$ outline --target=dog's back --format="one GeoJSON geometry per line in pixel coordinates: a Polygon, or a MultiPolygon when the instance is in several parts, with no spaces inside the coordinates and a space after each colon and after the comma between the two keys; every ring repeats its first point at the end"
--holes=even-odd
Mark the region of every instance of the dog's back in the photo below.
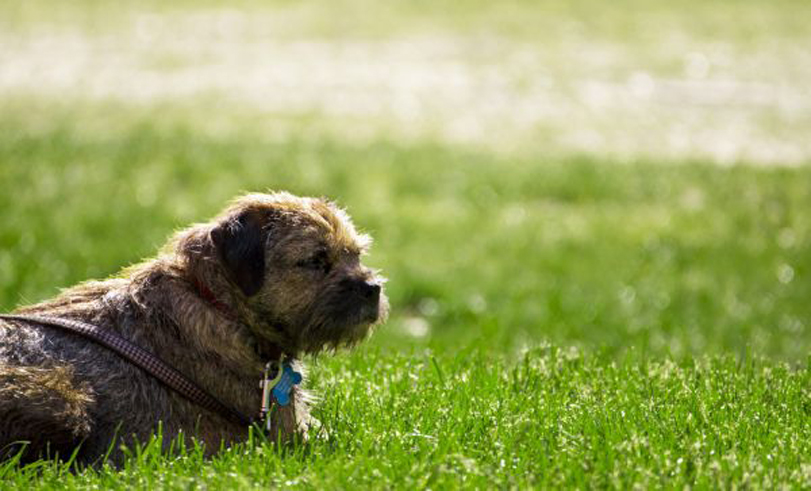
{"type": "Polygon", "coordinates": [[[94,401],[94,396],[87,383],[77,380],[73,366],[52,355],[47,348],[52,340],[39,328],[21,323],[0,321],[0,458],[8,457],[17,453],[26,445],[25,455],[29,457],[42,454],[69,455],[77,443],[89,436],[91,429],[89,410],[94,401]]]}
{"type": "MultiPolygon", "coordinates": [[[[136,398],[148,388],[153,395],[163,393],[153,380],[110,351],[71,332],[27,322],[0,320],[0,461],[23,450],[23,461],[44,457],[68,457],[79,447],[80,453],[95,456],[105,454],[118,430],[127,435],[140,426],[135,420],[146,417],[154,417],[154,410],[145,414],[127,400],[126,394],[136,398]]],[[[72,316],[80,315],[108,328],[118,325],[118,319],[96,317],[97,312],[105,309],[95,309],[93,305],[103,301],[108,289],[97,286],[94,292],[82,291],[83,305],[78,310],[74,304],[72,316]]],[[[23,309],[27,313],[64,315],[61,305],[65,297],[77,294],[68,290],[65,295],[45,303],[23,309]]],[[[161,405],[160,396],[151,401],[152,405],[161,405]]],[[[125,309],[106,309],[125,314],[125,309]]]]}

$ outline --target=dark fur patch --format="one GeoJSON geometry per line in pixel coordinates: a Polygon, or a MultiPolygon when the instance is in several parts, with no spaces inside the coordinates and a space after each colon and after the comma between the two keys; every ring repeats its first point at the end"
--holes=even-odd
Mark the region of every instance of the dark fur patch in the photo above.
{"type": "Polygon", "coordinates": [[[265,270],[265,243],[267,234],[261,214],[249,211],[229,220],[212,230],[211,235],[220,257],[234,282],[246,296],[252,296],[259,292],[264,282],[265,270]]]}
{"type": "Polygon", "coordinates": [[[47,457],[49,452],[58,454],[62,457],[69,457],[73,449],[91,430],[89,410],[95,400],[88,384],[77,384],[74,380],[73,369],[65,366],[31,367],[17,367],[0,364],[0,412],[4,420],[0,432],[0,442],[9,442],[13,444],[0,448],[0,460],[9,458],[23,447],[12,442],[27,442],[23,463],[34,460],[39,457],[47,457]]]}

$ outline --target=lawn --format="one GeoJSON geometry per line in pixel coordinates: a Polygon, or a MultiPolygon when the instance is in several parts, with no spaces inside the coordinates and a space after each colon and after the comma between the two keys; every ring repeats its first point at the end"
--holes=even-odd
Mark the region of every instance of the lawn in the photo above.
{"type": "MultiPolygon", "coordinates": [[[[125,467],[78,468],[44,461],[22,468],[13,462],[0,464],[0,489],[455,488],[661,488],[811,488],[811,151],[804,136],[811,130],[803,88],[811,79],[802,50],[790,48],[811,38],[804,2],[701,2],[698,22],[667,4],[624,1],[628,15],[597,2],[549,3],[544,9],[524,1],[483,8],[448,2],[370,7],[360,0],[335,3],[359,14],[330,25],[334,9],[314,2],[241,5],[258,15],[282,19],[273,39],[283,56],[299,41],[380,46],[414,35],[474,43],[454,52],[469,70],[498,66],[501,52],[557,41],[542,57],[560,106],[529,102],[550,109],[542,126],[514,116],[520,108],[437,96],[429,78],[405,87],[420,94],[416,118],[398,110],[358,111],[356,106],[403,95],[371,76],[370,93],[347,92],[350,110],[320,95],[324,86],[300,80],[307,99],[255,99],[248,84],[236,98],[224,97],[217,82],[187,94],[175,71],[205,63],[179,48],[127,67],[129,24],[146,20],[147,31],[169,19],[205,19],[220,2],[184,3],[169,9],[128,4],[119,11],[89,0],[58,8],[41,1],[5,5],[0,62],[38,56],[33,40],[58,34],[93,54],[117,53],[139,85],[159,76],[173,89],[116,91],[122,81],[106,72],[68,80],[45,77],[23,84],[0,72],[0,310],[36,301],[84,279],[104,277],[153,254],[174,229],[209,218],[239,192],[273,189],[335,198],[376,241],[368,261],[390,278],[391,320],[357,351],[312,360],[310,386],[321,396],[314,412],[325,428],[306,445],[279,448],[259,437],[207,461],[195,447],[161,455],[155,444],[134,450],[125,467]],[[741,83],[726,94],[713,84],[624,98],[652,79],[657,86],[682,74],[681,46],[704,48],[712,63],[715,48],[754,55],[740,66],[721,66],[719,75],[741,83]],[[581,104],[580,77],[586,75],[611,95],[602,115],[581,104]],[[584,45],[615,63],[575,68],[557,62],[584,45]],[[566,23],[577,20],[594,36],[575,44],[566,23]],[[492,52],[472,50],[481,37],[500,40],[492,52]],[[453,130],[458,115],[488,124],[453,130]],[[773,99],[743,86],[783,89],[773,99]],[[648,24],[669,31],[668,39],[652,37],[648,24]],[[687,144],[671,142],[676,126],[687,135],[687,144]],[[661,101],[686,96],[684,105],[661,101]]],[[[535,95],[540,71],[513,73],[509,82],[535,95]]],[[[398,52],[414,70],[427,60],[398,52]]],[[[366,75],[338,74],[345,81],[367,81],[366,75]]],[[[470,93],[496,90],[484,82],[470,93]]]]}

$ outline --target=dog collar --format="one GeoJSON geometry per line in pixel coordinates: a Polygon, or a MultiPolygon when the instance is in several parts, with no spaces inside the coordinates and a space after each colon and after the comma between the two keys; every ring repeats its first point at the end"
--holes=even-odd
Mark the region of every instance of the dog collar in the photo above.
{"type": "MultiPolygon", "coordinates": [[[[269,415],[274,402],[282,407],[290,404],[290,395],[294,386],[300,384],[302,380],[302,375],[294,370],[288,358],[282,353],[277,361],[271,361],[266,364],[260,386],[262,393],[259,422],[264,425],[266,431],[270,432],[271,419],[269,415]]],[[[201,297],[217,310],[227,317],[232,319],[236,317],[230,307],[219,300],[213,292],[199,278],[195,278],[195,284],[201,297]]]]}
{"type": "Polygon", "coordinates": [[[237,317],[233,311],[229,306],[218,299],[211,289],[198,278],[194,278],[194,282],[200,296],[207,302],[217,310],[228,318],[233,319],[237,317]]]}

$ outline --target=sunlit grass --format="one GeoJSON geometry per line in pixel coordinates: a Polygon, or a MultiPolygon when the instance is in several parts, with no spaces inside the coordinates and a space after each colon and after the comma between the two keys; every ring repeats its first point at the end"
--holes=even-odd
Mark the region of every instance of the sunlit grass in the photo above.
{"type": "Polygon", "coordinates": [[[609,160],[703,160],[728,164],[740,161],[773,165],[802,165],[811,160],[811,101],[806,92],[811,79],[811,24],[811,3],[788,0],[768,2],[750,0],[671,3],[658,1],[440,2],[370,2],[366,0],[275,2],[62,2],[35,0],[0,4],[0,107],[25,95],[46,101],[76,100],[80,105],[112,101],[136,108],[170,103],[200,105],[205,119],[217,120],[225,113],[242,110],[276,118],[309,117],[348,140],[370,134],[402,141],[414,136],[501,152],[519,148],[562,156],[585,153],[609,160]]]}
{"type": "Polygon", "coordinates": [[[169,3],[155,0],[137,1],[126,0],[114,4],[98,0],[82,0],[66,3],[49,0],[9,0],[2,5],[2,22],[7,28],[24,30],[41,25],[73,24],[100,33],[109,33],[126,26],[133,15],[165,14],[181,16],[190,12],[251,12],[264,18],[279,19],[268,26],[277,35],[338,37],[357,36],[377,38],[416,32],[454,31],[460,33],[493,34],[530,40],[557,39],[571,35],[578,27],[593,35],[621,40],[640,35],[654,36],[657,28],[676,28],[707,39],[730,38],[740,42],[756,42],[762,37],[808,35],[809,27],[803,20],[810,8],[805,2],[797,0],[777,0],[766,3],[756,0],[683,1],[678,9],[666,1],[624,0],[608,3],[589,0],[535,2],[530,0],[509,0],[498,2],[449,0],[370,2],[366,0],[340,0],[329,2],[317,0],[292,1],[286,0],[244,0],[237,2],[218,0],[181,0],[169,3]],[[773,26],[782,26],[782,30],[776,32],[773,26]]]}
{"type": "MultiPolygon", "coordinates": [[[[283,2],[55,2],[31,0],[0,5],[0,64],[14,58],[22,46],[44,60],[42,76],[60,59],[46,48],[76,41],[89,70],[132,55],[134,79],[117,95],[83,92],[100,74],[88,72],[70,92],[33,80],[0,92],[0,311],[40,300],[82,280],[105,277],[154,253],[174,230],[213,216],[237,193],[274,189],[328,197],[347,207],[357,224],[376,238],[369,262],[388,276],[393,317],[359,351],[314,359],[309,382],[320,397],[313,410],[325,429],[308,444],[279,448],[258,438],[207,461],[195,446],[162,455],[156,442],[134,451],[123,467],[76,468],[43,460],[22,469],[12,462],[0,465],[0,489],[39,489],[494,488],[811,488],[811,280],[811,179],[805,135],[811,125],[802,91],[808,72],[809,4],[797,1],[623,2],[370,2],[358,0],[283,2]],[[229,87],[182,96],[135,98],[143,81],[247,54],[257,41],[280,44],[288,62],[298,43],[315,43],[319,57],[335,46],[356,71],[328,73],[325,86],[293,84],[290,94],[314,105],[268,106],[229,87]],[[356,72],[372,61],[379,66],[419,68],[400,92],[356,72]],[[453,76],[461,68],[469,100],[440,83],[426,87],[419,82],[436,70],[453,76]],[[425,103],[413,118],[388,117],[403,92],[425,103]],[[333,101],[379,102],[382,112],[330,111],[333,101]],[[151,37],[193,33],[189,53],[151,37]],[[525,127],[512,125],[526,102],[544,118],[525,127]],[[233,49],[210,58],[193,58],[198,41],[216,51],[225,38],[233,49]],[[480,137],[448,138],[469,122],[481,124],[480,137]],[[379,91],[371,95],[351,85],[356,79],[379,91]],[[501,134],[521,136],[493,146],[501,134]]],[[[247,55],[247,69],[262,61],[247,55]]]]}
{"type": "Polygon", "coordinates": [[[620,353],[632,346],[653,353],[757,352],[788,359],[802,359],[809,347],[809,243],[811,220],[801,211],[811,206],[810,172],[807,168],[772,170],[742,167],[727,169],[697,163],[663,166],[640,163],[616,165],[584,157],[554,160],[543,157],[504,158],[426,142],[403,145],[385,139],[357,146],[326,137],[268,139],[248,123],[228,136],[201,135],[182,121],[146,114],[106,131],[99,125],[90,132],[59,118],[37,130],[14,131],[23,124],[14,121],[0,129],[0,158],[4,184],[0,258],[2,306],[44,298],[77,281],[111,274],[123,266],[154,253],[174,228],[208,218],[239,192],[285,188],[301,194],[326,195],[347,206],[359,224],[378,239],[370,259],[391,278],[389,292],[397,309],[383,337],[410,338],[409,326],[416,327],[417,343],[455,344],[485,336],[497,349],[515,350],[540,339],[607,348],[620,353]]]}
{"type": "Polygon", "coordinates": [[[121,468],[79,468],[67,473],[65,467],[44,461],[21,470],[0,463],[0,487],[52,489],[100,488],[107,489],[187,489],[191,488],[234,489],[278,487],[332,489],[362,488],[551,487],[559,488],[628,487],[771,488],[782,484],[800,488],[811,485],[808,387],[811,382],[808,371],[760,359],[727,357],[656,361],[634,354],[615,359],[541,345],[509,361],[485,345],[454,352],[397,354],[365,349],[355,355],[317,363],[314,384],[326,395],[315,413],[324,424],[324,431],[308,445],[280,448],[259,440],[226,450],[214,460],[206,461],[197,447],[186,447],[166,456],[156,442],[132,453],[133,457],[121,468]]]}

